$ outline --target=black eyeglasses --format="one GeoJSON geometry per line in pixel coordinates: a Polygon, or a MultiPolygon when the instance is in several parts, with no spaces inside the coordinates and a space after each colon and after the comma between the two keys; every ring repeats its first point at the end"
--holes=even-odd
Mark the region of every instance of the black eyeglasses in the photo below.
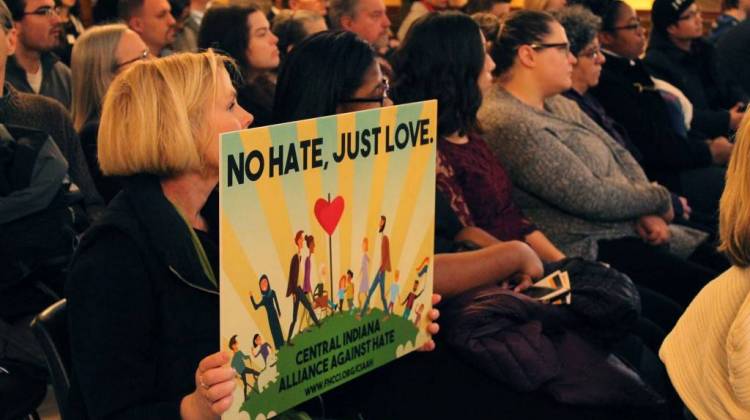
{"type": "Polygon", "coordinates": [[[383,78],[379,87],[382,88],[382,95],[377,97],[361,98],[351,98],[339,101],[342,103],[371,103],[375,102],[380,104],[381,107],[384,106],[384,102],[388,97],[390,87],[388,78],[383,78]]]}
{"type": "Polygon", "coordinates": [[[597,57],[601,57],[603,53],[602,52],[599,48],[593,48],[579,52],[578,57],[583,57],[588,58],[594,61],[597,57]]]}
{"type": "Polygon", "coordinates": [[[570,53],[570,44],[566,42],[562,43],[534,43],[530,44],[531,48],[538,51],[541,50],[553,48],[565,53],[570,53]]]}
{"type": "Polygon", "coordinates": [[[121,63],[116,63],[113,67],[113,72],[115,72],[122,67],[136,62],[139,61],[148,59],[150,56],[150,50],[148,49],[144,49],[142,53],[138,56],[132,59],[125,61],[121,63]]]}
{"type": "Polygon", "coordinates": [[[625,25],[612,27],[611,30],[615,31],[620,30],[636,30],[641,28],[643,26],[642,25],[639,19],[638,21],[625,25]]]}
{"type": "Polygon", "coordinates": [[[59,16],[60,11],[59,7],[44,6],[30,12],[24,12],[22,16],[33,15],[45,17],[59,16]]]}

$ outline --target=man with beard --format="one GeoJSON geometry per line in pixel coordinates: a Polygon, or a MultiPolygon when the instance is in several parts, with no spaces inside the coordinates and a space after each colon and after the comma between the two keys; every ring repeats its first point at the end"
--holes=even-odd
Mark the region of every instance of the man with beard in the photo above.
{"type": "Polygon", "coordinates": [[[171,6],[167,0],[120,0],[118,4],[118,13],[120,17],[128,26],[132,30],[138,34],[149,49],[151,55],[157,57],[168,55],[169,51],[165,49],[175,40],[176,30],[176,21],[171,12],[171,6]]]}
{"type": "MultiPolygon", "coordinates": [[[[333,29],[339,29],[352,32],[373,46],[375,50],[379,52],[388,49],[390,23],[383,0],[331,0],[328,15],[333,29]]],[[[385,76],[391,79],[392,73],[392,67],[385,58],[379,54],[378,61],[385,76]]]]}
{"type": "Polygon", "coordinates": [[[17,89],[23,92],[36,93],[56,99],[69,109],[71,104],[71,70],[55,56],[51,51],[60,45],[61,21],[54,0],[10,0],[7,4],[11,12],[17,35],[17,43],[14,56],[8,58],[6,70],[6,80],[17,89]]]}

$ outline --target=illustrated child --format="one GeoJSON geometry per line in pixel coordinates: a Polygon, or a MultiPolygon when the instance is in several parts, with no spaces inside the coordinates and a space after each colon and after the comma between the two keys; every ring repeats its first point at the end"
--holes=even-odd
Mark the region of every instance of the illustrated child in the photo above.
{"type": "Polygon", "coordinates": [[[297,315],[301,303],[316,325],[320,324],[310,302],[307,298],[303,290],[304,280],[304,272],[300,270],[300,265],[302,261],[302,250],[304,238],[304,232],[300,230],[296,234],[294,240],[297,251],[291,258],[286,298],[292,296],[293,302],[292,320],[288,332],[287,343],[290,344],[291,339],[294,328],[297,321],[297,315]]]}
{"type": "Polygon", "coordinates": [[[346,293],[347,278],[346,275],[342,275],[339,281],[338,290],[338,308],[339,312],[343,312],[343,306],[344,300],[346,293]]]}
{"type": "Polygon", "coordinates": [[[347,280],[346,285],[345,295],[349,309],[349,311],[353,310],[354,298],[353,272],[351,270],[347,270],[346,275],[347,280]]]}
{"type": "Polygon", "coordinates": [[[394,273],[394,280],[390,288],[390,300],[388,306],[388,311],[391,312],[393,311],[394,303],[398,298],[400,290],[400,287],[398,283],[399,276],[399,272],[397,269],[394,273]]]}
{"type": "Polygon", "coordinates": [[[254,357],[258,357],[259,355],[263,358],[264,364],[264,370],[268,365],[268,358],[272,350],[270,344],[264,342],[260,334],[256,333],[253,338],[253,350],[257,349],[257,352],[253,351],[252,353],[254,357]]]}
{"type": "Polygon", "coordinates": [[[229,347],[233,353],[231,364],[232,367],[243,382],[245,399],[247,399],[248,392],[247,391],[248,386],[247,375],[251,375],[256,382],[258,378],[259,372],[246,366],[244,361],[250,360],[250,356],[245,355],[239,348],[239,344],[237,339],[237,335],[233,335],[229,341],[229,347]]]}
{"type": "Polygon", "coordinates": [[[424,291],[424,287],[419,293],[416,293],[419,284],[419,280],[415,280],[413,290],[407,295],[406,299],[401,303],[405,305],[404,313],[403,314],[403,318],[408,320],[413,306],[416,299],[419,298],[424,291]]]}
{"type": "Polygon", "coordinates": [[[388,314],[388,305],[385,296],[385,273],[391,271],[391,265],[389,245],[389,238],[384,232],[386,224],[386,217],[381,214],[380,219],[379,234],[381,237],[381,262],[376,275],[370,288],[366,299],[361,311],[360,316],[364,316],[372,296],[379,287],[380,291],[380,294],[384,311],[387,316],[388,314]]]}
{"type": "Polygon", "coordinates": [[[284,340],[279,319],[281,312],[275,292],[270,287],[268,277],[264,274],[262,274],[259,281],[259,285],[261,292],[261,300],[257,304],[251,290],[250,297],[254,309],[258,310],[261,306],[265,307],[269,321],[269,325],[274,343],[274,345],[277,349],[284,345],[284,340]]]}
{"type": "Polygon", "coordinates": [[[366,236],[362,242],[362,252],[363,252],[360,269],[359,276],[360,278],[358,294],[358,302],[360,307],[364,306],[363,305],[369,289],[369,266],[370,260],[368,254],[368,240],[366,236]]]}
{"type": "Polygon", "coordinates": [[[415,312],[416,316],[414,322],[415,326],[418,326],[422,316],[422,314],[424,310],[424,304],[422,303],[420,303],[415,312]]]}

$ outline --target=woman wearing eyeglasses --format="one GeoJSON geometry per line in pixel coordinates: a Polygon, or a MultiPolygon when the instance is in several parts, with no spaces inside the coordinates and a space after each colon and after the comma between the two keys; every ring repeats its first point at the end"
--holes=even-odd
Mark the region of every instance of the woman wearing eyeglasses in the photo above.
{"type": "Polygon", "coordinates": [[[492,71],[496,65],[484,49],[485,40],[478,25],[468,16],[452,13],[430,15],[416,22],[415,29],[408,34],[393,60],[397,75],[393,95],[400,104],[434,98],[438,99],[438,154],[446,166],[438,165],[438,189],[451,196],[450,191],[461,190],[472,215],[464,215],[464,221],[471,225],[475,224],[500,240],[526,242],[544,262],[557,261],[565,257],[521,211],[511,197],[512,186],[505,170],[498,164],[481,135],[481,130],[477,120],[477,112],[482,102],[483,93],[492,86],[492,71]]]}
{"type": "Polygon", "coordinates": [[[604,59],[599,84],[591,86],[588,92],[599,101],[608,115],[625,128],[633,142],[642,154],[641,163],[649,178],[686,197],[692,209],[691,222],[716,230],[719,198],[724,185],[724,169],[718,165],[726,164],[732,150],[732,145],[726,137],[711,138],[695,130],[687,131],[682,103],[677,96],[658,89],[640,57],[643,52],[646,41],[645,32],[635,11],[627,4],[619,0],[586,0],[581,3],[601,18],[601,29],[598,36],[604,59]]]}
{"type": "Polygon", "coordinates": [[[115,180],[102,175],[97,159],[97,137],[99,126],[99,118],[104,97],[114,77],[134,63],[149,57],[149,50],[139,36],[122,23],[91,27],[79,38],[74,46],[71,59],[73,100],[72,105],[72,114],[74,127],[79,133],[82,145],[95,185],[106,202],[109,202],[120,189],[119,183],[115,180]]]}
{"type": "Polygon", "coordinates": [[[294,48],[280,68],[273,112],[274,121],[279,123],[393,105],[388,96],[389,82],[383,75],[375,58],[375,54],[368,44],[352,33],[341,31],[326,31],[311,36],[294,48]]]}
{"type": "MultiPolygon", "coordinates": [[[[565,97],[577,103],[582,110],[614,139],[625,148],[641,163],[643,158],[640,151],[633,143],[624,127],[613,120],[606,112],[598,100],[589,93],[589,89],[595,87],[599,81],[603,65],[606,59],[600,48],[597,34],[602,20],[581,5],[574,5],[553,14],[560,22],[565,30],[571,45],[571,53],[576,56],[577,61],[573,68],[571,89],[563,93],[565,97]]],[[[690,219],[692,211],[686,198],[672,194],[672,202],[675,214],[675,220],[685,222],[690,219]]],[[[706,220],[704,215],[700,220],[706,220]]]]}
{"type": "Polygon", "coordinates": [[[703,232],[669,224],[675,216],[669,189],[648,180],[634,157],[579,109],[577,105],[559,95],[572,87],[573,69],[578,60],[569,50],[569,42],[564,29],[552,16],[543,12],[520,11],[507,21],[491,53],[497,65],[495,72],[497,83],[487,96],[479,113],[488,142],[508,170],[517,193],[515,197],[528,216],[568,255],[602,260],[628,275],[639,285],[653,289],[685,305],[714,274],[713,270],[681,258],[691,255],[706,236],[703,232]]]}

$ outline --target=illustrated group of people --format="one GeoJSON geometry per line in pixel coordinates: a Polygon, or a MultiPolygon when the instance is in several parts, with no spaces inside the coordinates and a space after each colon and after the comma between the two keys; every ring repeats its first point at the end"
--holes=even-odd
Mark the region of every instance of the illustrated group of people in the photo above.
{"type": "MultiPolygon", "coordinates": [[[[380,263],[371,286],[369,282],[370,273],[369,240],[365,237],[362,241],[362,254],[360,270],[358,274],[359,308],[354,306],[354,273],[349,269],[339,278],[337,294],[338,304],[326,291],[324,278],[327,270],[322,266],[320,271],[321,275],[313,290],[313,255],[315,251],[315,241],[313,235],[305,235],[304,230],[297,231],[294,238],[295,252],[290,261],[286,297],[293,300],[292,318],[285,341],[279,319],[282,314],[275,291],[270,286],[267,274],[262,274],[259,280],[261,299],[257,302],[251,290],[250,294],[251,303],[256,310],[263,307],[268,317],[268,322],[276,349],[291,344],[297,322],[299,318],[301,331],[306,317],[319,327],[320,321],[315,309],[321,309],[321,314],[344,311],[344,301],[348,306],[348,314],[355,314],[358,319],[372,312],[370,301],[373,295],[379,290],[382,303],[382,311],[387,318],[392,313],[396,303],[404,307],[403,318],[408,319],[415,303],[425,289],[416,294],[419,281],[415,279],[413,291],[408,293],[401,302],[400,298],[399,271],[395,270],[394,276],[389,289],[390,300],[386,300],[386,273],[391,272],[391,263],[389,239],[385,233],[386,217],[382,215],[379,219],[378,235],[381,246],[380,251],[380,263]],[[298,316],[300,304],[305,312],[302,316],[298,316]],[[305,245],[308,251],[307,256],[302,256],[305,245]]],[[[415,324],[419,323],[425,305],[420,303],[415,324]]],[[[425,272],[419,272],[419,277],[423,276],[425,272]]]]}
{"type": "Polygon", "coordinates": [[[727,4],[715,38],[704,40],[702,12],[693,0],[654,0],[648,37],[637,12],[621,0],[529,1],[525,8],[508,14],[507,2],[471,1],[462,12],[441,0],[423,0],[405,4],[401,28],[394,30],[382,0],[293,1],[265,6],[190,1],[176,18],[171,12],[180,5],[162,0],[97,1],[95,17],[116,13],[119,22],[93,25],[71,39],[70,68],[52,52],[61,48],[61,9],[51,0],[0,1],[1,124],[45,132],[55,141],[48,159],[64,160],[66,187],[80,191],[87,225],[68,270],[65,290],[71,355],[70,390],[65,409],[75,418],[214,419],[230,408],[239,382],[246,396],[273,363],[273,353],[292,342],[296,330],[322,322],[315,309],[321,305],[362,318],[375,306],[389,316],[403,304],[403,316],[435,336],[422,349],[326,392],[296,410],[334,418],[748,418],[746,325],[750,312],[750,211],[750,120],[744,114],[749,95],[735,61],[750,44],[732,40],[747,26],[745,4],[727,4]],[[424,312],[420,271],[409,288],[392,269],[385,215],[379,221],[377,270],[372,270],[365,238],[359,274],[348,269],[330,289],[313,290],[315,239],[301,231],[295,234],[286,294],[293,304],[288,330],[282,329],[280,300],[265,274],[259,278],[260,295],[248,295],[255,310],[265,310],[271,337],[253,333],[231,337],[226,352],[219,348],[218,225],[219,133],[430,99],[438,99],[435,229],[432,310],[424,312]],[[572,305],[544,305],[522,294],[534,280],[569,264],[603,274],[597,292],[630,308],[584,306],[591,289],[571,276],[572,305]]]}

